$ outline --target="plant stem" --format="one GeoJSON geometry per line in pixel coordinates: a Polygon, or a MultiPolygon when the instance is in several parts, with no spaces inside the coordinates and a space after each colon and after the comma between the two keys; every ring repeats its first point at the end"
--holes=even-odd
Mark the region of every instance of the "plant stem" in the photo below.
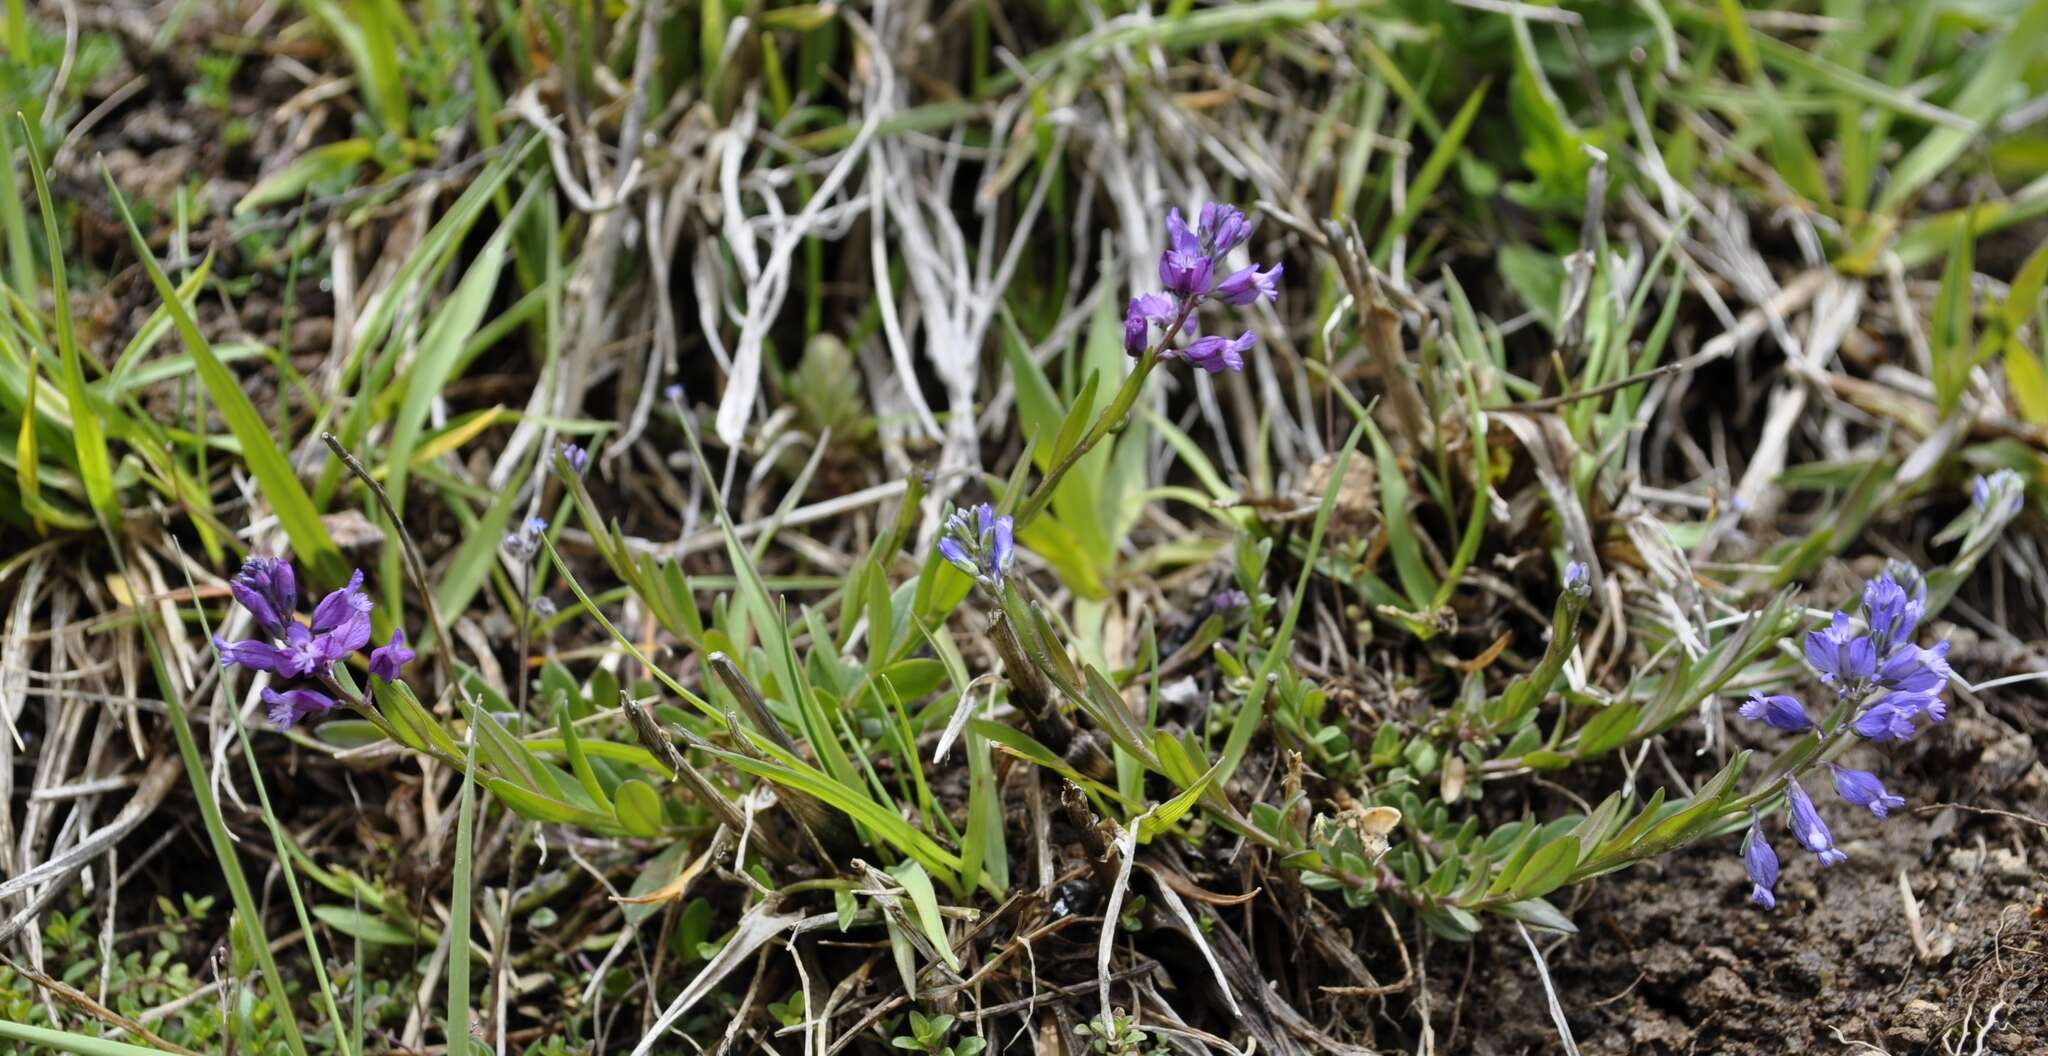
{"type": "Polygon", "coordinates": [[[1192,314],[1193,304],[1183,306],[1158,343],[1147,349],[1132,372],[1127,376],[1112,402],[1097,419],[1086,435],[1051,468],[1015,513],[1016,527],[1021,530],[1048,504],[1055,490],[1068,471],[1128,415],[1142,389],[1146,378],[1192,314]]]}

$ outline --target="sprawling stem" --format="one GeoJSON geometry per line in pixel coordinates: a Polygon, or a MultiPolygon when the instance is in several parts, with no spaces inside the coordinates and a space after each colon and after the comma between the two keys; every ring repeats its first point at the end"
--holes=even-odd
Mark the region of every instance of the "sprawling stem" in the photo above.
{"type": "Polygon", "coordinates": [[[1046,506],[1066,473],[1128,415],[1143,387],[1146,378],[1192,314],[1195,305],[1190,303],[1183,306],[1160,340],[1141,356],[1137,365],[1126,378],[1110,404],[1098,417],[1084,437],[1053,466],[1015,512],[1016,527],[1021,530],[1046,506]]]}

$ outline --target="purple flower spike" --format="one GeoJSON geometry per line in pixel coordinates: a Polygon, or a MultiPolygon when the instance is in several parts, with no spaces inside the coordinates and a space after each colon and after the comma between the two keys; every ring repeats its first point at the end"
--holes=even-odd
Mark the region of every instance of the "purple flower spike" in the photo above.
{"type": "Polygon", "coordinates": [[[230,590],[238,602],[249,611],[263,633],[274,637],[281,632],[284,624],[291,621],[297,601],[295,576],[289,561],[281,558],[250,557],[230,583],[230,590]]]}
{"type": "Polygon", "coordinates": [[[1790,815],[1789,824],[1795,838],[1804,848],[1818,856],[1823,866],[1831,866],[1847,859],[1846,854],[1835,847],[1831,833],[1808,795],[1795,779],[1788,783],[1786,792],[1790,815]]]}
{"type": "Polygon", "coordinates": [[[281,732],[311,716],[331,710],[337,705],[334,699],[317,690],[300,687],[280,692],[266,687],[261,694],[272,722],[281,732]]]}
{"type": "Polygon", "coordinates": [[[407,647],[405,635],[402,629],[394,629],[388,643],[372,651],[369,661],[369,668],[372,675],[387,682],[399,681],[401,669],[415,657],[415,652],[407,647]]]}
{"type": "Polygon", "coordinates": [[[1745,836],[1742,849],[1747,873],[1752,884],[1751,901],[1767,910],[1777,906],[1773,890],[1779,876],[1779,860],[1761,830],[1760,821],[1753,812],[1751,828],[1745,836]]]}
{"type": "Polygon", "coordinates": [[[1774,695],[1766,697],[1760,693],[1753,693],[1749,701],[1738,709],[1741,717],[1754,721],[1761,721],[1773,728],[1788,732],[1801,732],[1812,728],[1813,724],[1800,701],[1788,695],[1774,695]]]}
{"type": "Polygon", "coordinates": [[[1217,257],[1225,256],[1250,237],[1252,226],[1241,210],[1228,204],[1208,203],[1203,206],[1199,213],[1200,233],[1210,252],[1217,257]]]}
{"type": "Polygon", "coordinates": [[[1912,712],[1902,709],[1895,700],[1887,699],[1868,708],[1851,723],[1856,733],[1873,742],[1902,741],[1911,739],[1917,731],[1912,712]]]}
{"type": "Polygon", "coordinates": [[[1867,808],[1878,818],[1886,818],[1890,810],[1905,806],[1905,799],[1888,793],[1878,777],[1871,772],[1840,767],[1830,764],[1834,786],[1841,798],[1855,806],[1867,808]]]}
{"type": "Polygon", "coordinates": [[[1256,342],[1256,335],[1249,330],[1233,340],[1213,335],[1198,338],[1177,354],[1181,357],[1213,375],[1226,371],[1242,371],[1244,366],[1243,354],[1251,349],[1256,342]]]}
{"type": "Polygon", "coordinates": [[[1210,600],[1211,609],[1216,612],[1226,612],[1241,608],[1249,607],[1251,599],[1244,591],[1234,588],[1226,588],[1213,595],[1210,600]]]}
{"type": "Polygon", "coordinates": [[[1567,592],[1580,595],[1588,595],[1591,591],[1590,573],[1588,564],[1580,561],[1570,561],[1566,566],[1564,572],[1564,587],[1567,592]]]}
{"type": "Polygon", "coordinates": [[[1277,263],[1268,269],[1260,270],[1257,265],[1251,265],[1232,273],[1217,283],[1214,293],[1216,297],[1230,304],[1240,306],[1249,305],[1261,297],[1271,300],[1277,300],[1277,283],[1285,265],[1277,263]]]}
{"type": "Polygon", "coordinates": [[[1888,656],[1891,650],[1910,640],[1924,611],[1924,604],[1913,599],[1900,585],[1886,574],[1866,583],[1863,599],[1866,620],[1880,650],[1888,656]]]}
{"type": "Polygon", "coordinates": [[[2025,500],[2025,480],[2011,468],[2001,468],[1988,475],[1976,477],[1972,483],[1972,504],[1979,511],[2005,517],[2013,516],[2023,507],[2025,500]]]}
{"type": "Polygon", "coordinates": [[[940,555],[964,573],[975,578],[986,590],[999,591],[1015,561],[1014,518],[1009,515],[998,516],[993,505],[983,503],[969,509],[956,509],[948,518],[936,545],[940,555]]]}
{"type": "Polygon", "coordinates": [[[560,450],[562,456],[573,472],[580,476],[585,472],[588,462],[588,453],[586,449],[573,443],[563,443],[560,450]]]}

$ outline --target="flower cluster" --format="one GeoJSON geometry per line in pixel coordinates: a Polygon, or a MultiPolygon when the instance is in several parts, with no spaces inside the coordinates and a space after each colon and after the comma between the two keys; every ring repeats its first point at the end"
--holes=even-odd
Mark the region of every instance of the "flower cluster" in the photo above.
{"type": "Polygon", "coordinates": [[[1253,228],[1243,213],[1233,206],[1211,203],[1199,210],[1197,227],[1190,229],[1178,209],[1170,211],[1167,221],[1169,244],[1159,261],[1159,277],[1165,291],[1134,296],[1128,304],[1124,322],[1125,349],[1132,357],[1144,354],[1155,326],[1166,335],[1160,358],[1183,359],[1212,374],[1243,369],[1244,355],[1255,344],[1255,335],[1247,330],[1234,339],[1218,335],[1196,336],[1192,326],[1197,308],[1211,297],[1238,306],[1252,305],[1258,298],[1276,299],[1282,264],[1261,268],[1256,263],[1222,275],[1223,260],[1249,237],[1253,228]],[[1184,332],[1193,338],[1182,348],[1170,347],[1173,337],[1184,332]]]}
{"type": "MultiPolygon", "coordinates": [[[[272,722],[281,729],[336,707],[338,691],[329,669],[366,647],[370,642],[372,601],[362,590],[363,573],[358,569],[344,587],[328,594],[315,607],[307,624],[296,620],[298,593],[295,575],[288,559],[251,557],[229,584],[234,598],[253,617],[260,637],[231,642],[217,636],[214,641],[223,666],[239,666],[268,673],[281,681],[282,688],[267,687],[261,692],[272,722]]],[[[368,663],[371,676],[394,682],[415,653],[407,647],[403,631],[395,628],[388,643],[371,651],[368,663]]]]}
{"type": "MultiPolygon", "coordinates": [[[[1815,731],[1838,744],[1854,735],[1873,742],[1903,741],[1946,717],[1947,706],[1941,695],[1950,677],[1947,640],[1923,648],[1912,640],[1926,609],[1926,587],[1915,569],[1889,566],[1885,573],[1865,584],[1859,617],[1835,611],[1827,626],[1809,632],[1804,641],[1804,655],[1823,683],[1833,688],[1853,719],[1823,730],[1796,696],[1755,694],[1738,710],[1742,717],[1788,733],[1815,731]]],[[[1788,826],[1795,840],[1827,866],[1845,859],[1810,797],[1795,777],[1787,780],[1788,826]]],[[[1882,818],[1905,804],[1903,798],[1889,793],[1875,773],[1828,764],[1833,786],[1842,800],[1882,818]]],[[[1742,850],[1753,887],[1752,900],[1768,909],[1776,904],[1771,891],[1778,876],[1778,860],[1764,838],[1760,821],[1754,818],[1742,850]]]]}
{"type": "Polygon", "coordinates": [[[947,519],[936,548],[946,560],[990,589],[999,591],[1014,561],[1015,554],[1013,518],[1009,515],[997,516],[990,504],[982,503],[969,510],[957,510],[947,519]]]}
{"type": "Polygon", "coordinates": [[[583,475],[587,468],[589,455],[587,450],[579,445],[563,441],[559,448],[560,454],[573,473],[579,476],[583,475]]]}
{"type": "Polygon", "coordinates": [[[1995,512],[2004,517],[2015,516],[2025,501],[2025,482],[2018,473],[2008,468],[2001,468],[1987,475],[1978,476],[1972,483],[1972,504],[1978,511],[1995,512]]]}
{"type": "Polygon", "coordinates": [[[527,519],[519,528],[506,534],[501,544],[510,555],[522,562],[532,561],[541,548],[543,538],[549,526],[545,518],[535,516],[527,519]]]}

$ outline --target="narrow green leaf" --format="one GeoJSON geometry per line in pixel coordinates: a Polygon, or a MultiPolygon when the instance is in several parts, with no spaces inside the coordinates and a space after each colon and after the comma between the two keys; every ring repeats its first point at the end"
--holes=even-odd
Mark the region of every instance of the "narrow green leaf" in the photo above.
{"type": "MultiPolygon", "coordinates": [[[[121,523],[121,513],[114,487],[112,466],[102,422],[102,411],[96,408],[85,378],[68,289],[67,269],[62,254],[62,241],[35,132],[28,127],[25,116],[17,115],[25,135],[31,171],[43,220],[50,264],[56,337],[63,364],[63,387],[69,408],[80,476],[86,489],[88,503],[103,524],[112,527],[121,523]]],[[[11,164],[11,159],[0,159],[0,163],[11,164]]]]}
{"type": "Polygon", "coordinates": [[[1544,845],[1531,856],[1510,885],[1513,896],[1517,901],[1539,897],[1547,894],[1561,885],[1568,879],[1579,860],[1581,846],[1577,836],[1565,834],[1544,845]]]}
{"type": "Polygon", "coordinates": [[[142,263],[198,369],[199,377],[239,444],[243,458],[290,539],[296,557],[312,571],[315,582],[338,585],[347,577],[346,565],[311,500],[235,376],[220,362],[155,258],[111,172],[102,163],[102,175],[142,263]]]}
{"type": "Polygon", "coordinates": [[[956,971],[960,970],[960,963],[945,932],[936,893],[929,875],[916,861],[906,861],[890,869],[890,873],[904,886],[925,936],[950,968],[956,971]]]}

